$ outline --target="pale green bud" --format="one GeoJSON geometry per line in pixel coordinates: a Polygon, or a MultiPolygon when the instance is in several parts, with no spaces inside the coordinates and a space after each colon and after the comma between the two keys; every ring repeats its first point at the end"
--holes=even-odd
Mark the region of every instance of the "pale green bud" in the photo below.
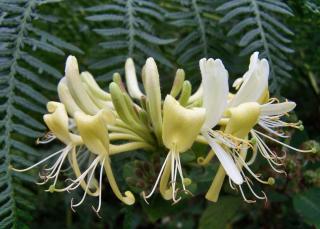
{"type": "Polygon", "coordinates": [[[149,113],[152,125],[154,129],[155,134],[158,140],[158,142],[161,142],[161,129],[162,125],[161,106],[161,95],[159,77],[157,66],[153,58],[148,58],[145,65],[145,88],[149,113]]]}
{"type": "Polygon", "coordinates": [[[180,92],[183,86],[184,81],[185,77],[185,73],[183,69],[178,69],[176,73],[172,88],[170,94],[171,96],[176,97],[180,92]]]}

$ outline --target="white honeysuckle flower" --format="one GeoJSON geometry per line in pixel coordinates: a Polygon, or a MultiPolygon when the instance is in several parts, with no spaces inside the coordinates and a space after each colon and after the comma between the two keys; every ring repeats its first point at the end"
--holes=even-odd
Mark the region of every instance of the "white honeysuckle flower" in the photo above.
{"type": "MultiPolygon", "coordinates": [[[[257,51],[251,56],[249,69],[241,79],[237,79],[233,86],[240,87],[236,94],[230,99],[228,106],[230,108],[251,102],[259,103],[260,111],[257,123],[260,126],[268,132],[276,136],[284,138],[289,137],[279,131],[279,128],[288,127],[300,128],[302,123],[288,123],[281,120],[282,117],[295,108],[296,104],[288,101],[279,103],[277,99],[269,99],[268,103],[264,103],[269,98],[268,89],[268,84],[269,66],[266,59],[259,60],[257,51]]],[[[256,143],[257,149],[253,151],[253,155],[249,161],[247,161],[239,155],[236,150],[233,155],[237,155],[234,159],[237,163],[239,168],[244,167],[258,181],[265,184],[272,184],[274,179],[270,178],[266,181],[261,180],[258,175],[254,174],[249,167],[255,160],[258,149],[261,154],[268,162],[273,170],[279,173],[285,173],[276,167],[283,165],[282,161],[285,157],[285,155],[279,156],[269,148],[267,144],[264,142],[263,138],[266,138],[283,146],[299,152],[310,152],[310,150],[301,150],[290,146],[280,141],[253,128],[249,131],[256,143]]],[[[257,195],[250,186],[250,181],[249,183],[241,168],[240,170],[250,190],[258,199],[262,199],[266,198],[265,194],[262,196],[257,195]]],[[[246,199],[241,189],[241,193],[246,201],[246,199]]]]}
{"type": "Polygon", "coordinates": [[[259,52],[254,52],[250,57],[250,61],[248,71],[241,77],[236,79],[234,82],[232,86],[237,90],[238,90],[243,82],[247,81],[247,79],[252,73],[252,72],[256,66],[259,60],[258,55],[259,57],[259,52]]]}
{"type": "Polygon", "coordinates": [[[128,90],[130,96],[136,99],[140,100],[142,96],[144,96],[139,87],[136,75],[136,72],[133,60],[131,59],[133,58],[129,58],[126,60],[125,67],[125,73],[126,83],[128,90]]]}
{"type": "Polygon", "coordinates": [[[221,134],[216,131],[212,130],[217,124],[222,117],[225,110],[227,106],[227,100],[229,92],[228,81],[228,73],[223,64],[221,60],[217,59],[216,60],[212,59],[201,59],[199,63],[201,72],[202,79],[203,97],[203,106],[206,111],[206,118],[201,130],[202,135],[204,136],[214,151],[229,177],[233,180],[233,182],[239,185],[243,183],[243,179],[240,172],[230,154],[221,147],[217,141],[219,141],[223,144],[229,147],[234,147],[231,141],[224,138],[221,134]]]}
{"type": "Polygon", "coordinates": [[[217,125],[223,114],[227,106],[227,100],[229,92],[228,81],[228,73],[220,59],[215,60],[211,58],[207,60],[202,58],[199,63],[202,77],[203,99],[203,106],[206,110],[206,119],[203,128],[207,128],[211,129],[217,125]]]}
{"type": "Polygon", "coordinates": [[[269,65],[266,59],[259,60],[257,57],[258,53],[257,52],[252,55],[249,69],[243,78],[243,82],[241,86],[237,92],[233,97],[229,103],[227,107],[236,107],[242,103],[249,102],[255,102],[259,100],[265,92],[268,86],[269,69],[269,65]]]}

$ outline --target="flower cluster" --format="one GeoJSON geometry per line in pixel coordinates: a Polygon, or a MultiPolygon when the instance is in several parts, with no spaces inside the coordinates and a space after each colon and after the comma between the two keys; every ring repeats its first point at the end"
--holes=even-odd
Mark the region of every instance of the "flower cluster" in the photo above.
{"type": "Polygon", "coordinates": [[[102,179],[104,171],[115,196],[125,204],[132,205],[135,201],[134,195],[129,191],[121,192],[118,186],[111,167],[111,155],[138,150],[149,152],[160,152],[155,149],[166,148],[166,154],[158,176],[152,189],[141,193],[146,202],[158,188],[164,199],[177,203],[181,198],[180,192],[190,193],[187,188],[192,181],[185,177],[180,159],[180,154],[187,152],[196,142],[210,146],[210,150],[205,158],[199,157],[197,161],[199,165],[205,165],[216,155],[221,164],[206,195],[207,200],[217,201],[222,184],[227,174],[232,189],[239,189],[245,201],[250,202],[255,201],[246,198],[242,187],[246,184],[257,199],[266,199],[264,192],[257,194],[252,187],[253,183],[249,175],[259,182],[266,184],[274,184],[273,177],[265,180],[249,168],[254,163],[258,153],[267,160],[273,170],[280,173],[285,172],[280,169],[285,155],[278,155],[270,149],[264,140],[272,141],[290,149],[305,153],[309,150],[299,150],[283,143],[277,139],[289,137],[281,130],[285,127],[302,128],[302,123],[287,123],[281,118],[295,108],[295,103],[287,101],[281,102],[277,99],[269,97],[268,85],[269,67],[267,60],[259,58],[256,51],[251,57],[248,72],[234,82],[235,94],[229,93],[228,73],[220,59],[201,59],[199,63],[202,79],[202,83],[196,92],[192,95],[191,83],[185,79],[185,72],[178,68],[170,94],[161,96],[158,68],[153,58],[148,58],[142,69],[142,81],[144,90],[140,89],[133,60],[129,58],[125,65],[126,88],[119,74],[115,73],[108,92],[101,89],[89,72],[79,73],[78,63],[75,57],[69,56],[66,62],[65,75],[58,84],[58,91],[60,102],[48,102],[47,107],[48,113],[43,118],[50,131],[38,143],[47,143],[57,139],[66,146],[26,169],[13,169],[20,172],[29,170],[54,158],[54,162],[40,173],[41,185],[53,180],[47,191],[54,192],[72,191],[80,187],[84,190],[83,198],[76,203],[71,201],[71,208],[79,206],[88,194],[99,198],[98,206],[94,210],[98,213],[101,207],[102,179]],[[75,177],[67,179],[68,184],[64,187],[57,187],[57,180],[64,163],[69,163],[75,177]]]}

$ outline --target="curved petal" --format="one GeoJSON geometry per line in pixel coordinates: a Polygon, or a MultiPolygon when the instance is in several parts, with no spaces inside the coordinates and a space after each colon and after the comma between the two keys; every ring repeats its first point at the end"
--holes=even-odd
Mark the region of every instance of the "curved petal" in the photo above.
{"type": "Polygon", "coordinates": [[[171,150],[175,148],[179,152],[184,152],[190,148],[197,137],[204,122],[205,118],[205,110],[202,108],[198,108],[188,109],[180,105],[178,101],[174,99],[171,95],[167,95],[164,102],[163,107],[163,114],[162,137],[163,143],[167,148],[171,150]]]}
{"type": "Polygon", "coordinates": [[[190,103],[192,103],[199,99],[201,99],[203,95],[203,88],[201,83],[200,85],[195,93],[191,95],[188,101],[190,103]]]}
{"type": "Polygon", "coordinates": [[[64,77],[59,81],[57,89],[58,90],[58,94],[60,101],[64,104],[67,111],[68,111],[69,115],[73,117],[75,112],[77,111],[81,111],[84,112],[78,105],[74,98],[71,94],[66,82],[66,78],[64,77]]]}
{"type": "Polygon", "coordinates": [[[137,79],[133,60],[130,58],[128,58],[125,64],[125,73],[126,83],[130,96],[136,99],[141,99],[142,95],[143,97],[144,95],[140,90],[137,79]]]}
{"type": "Polygon", "coordinates": [[[147,100],[149,111],[151,122],[155,131],[155,134],[159,142],[161,141],[162,120],[161,111],[161,98],[160,81],[158,69],[156,63],[153,58],[149,57],[146,61],[144,72],[145,78],[144,82],[145,86],[145,91],[147,98],[147,100]]]}
{"type": "Polygon", "coordinates": [[[75,112],[75,118],[76,124],[83,141],[89,150],[93,153],[97,155],[107,155],[109,152],[109,142],[107,125],[109,121],[112,121],[112,116],[113,116],[111,112],[106,110],[100,110],[97,114],[93,116],[85,114],[81,112],[75,112]]]}
{"type": "Polygon", "coordinates": [[[208,142],[212,149],[214,151],[218,158],[225,171],[230,178],[235,184],[240,185],[242,184],[244,180],[243,179],[239,170],[234,161],[230,155],[230,154],[225,151],[218,143],[207,134],[204,134],[204,135],[208,141],[208,142]]]}
{"type": "Polygon", "coordinates": [[[250,70],[247,72],[248,76],[243,76],[245,77],[244,81],[239,90],[232,100],[229,104],[229,107],[234,107],[246,102],[255,102],[259,100],[265,91],[268,85],[269,67],[268,61],[266,59],[262,59],[262,60],[257,62],[256,64],[252,65],[252,71],[250,70]]]}
{"type": "Polygon", "coordinates": [[[68,117],[64,104],[56,102],[51,101],[47,103],[47,110],[51,113],[49,114],[45,114],[43,117],[44,121],[48,127],[60,141],[67,145],[71,143],[78,144],[82,142],[81,138],[77,135],[70,133],[69,134],[68,123],[68,117]]]}
{"type": "Polygon", "coordinates": [[[252,72],[256,66],[259,60],[258,56],[259,54],[259,52],[254,52],[250,57],[250,62],[248,70],[242,77],[236,79],[233,84],[232,87],[233,87],[237,90],[238,90],[242,83],[247,81],[249,76],[253,73],[252,72]]]}
{"type": "Polygon", "coordinates": [[[296,104],[295,102],[282,102],[284,103],[272,104],[265,104],[261,106],[261,116],[268,116],[281,115],[287,113],[291,111],[295,108],[296,104]]]}
{"type": "Polygon", "coordinates": [[[230,119],[226,126],[225,131],[225,133],[230,134],[236,137],[243,139],[248,135],[250,131],[255,125],[258,122],[260,114],[260,106],[258,103],[254,102],[249,102],[251,103],[244,103],[240,105],[237,107],[229,108],[226,113],[226,115],[230,117],[230,119]]]}
{"type": "Polygon", "coordinates": [[[65,70],[65,75],[68,88],[73,98],[74,96],[79,103],[80,104],[78,104],[81,109],[87,113],[92,115],[98,113],[99,109],[94,103],[87,93],[83,85],[82,81],[80,77],[79,69],[77,59],[73,56],[68,56],[66,63],[65,70]]]}
{"type": "Polygon", "coordinates": [[[228,93],[229,93],[228,80],[228,73],[220,59],[215,59],[217,60],[211,59],[207,60],[202,58],[199,63],[201,72],[202,79],[203,95],[203,106],[206,110],[206,119],[203,128],[207,128],[211,129],[217,124],[221,117],[227,105],[228,93]]]}

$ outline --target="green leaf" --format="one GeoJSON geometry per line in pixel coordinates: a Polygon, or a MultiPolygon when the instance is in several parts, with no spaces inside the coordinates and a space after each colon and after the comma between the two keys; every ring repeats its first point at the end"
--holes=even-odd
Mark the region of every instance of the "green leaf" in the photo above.
{"type": "Polygon", "coordinates": [[[302,216],[305,221],[306,222],[317,227],[318,228],[320,228],[320,188],[313,188],[301,193],[299,193],[294,196],[293,201],[294,209],[302,216]]]}
{"type": "Polygon", "coordinates": [[[102,14],[98,15],[94,15],[86,17],[87,20],[92,21],[123,21],[124,19],[124,17],[120,15],[112,14],[102,14]]]}
{"type": "Polygon", "coordinates": [[[177,39],[163,39],[153,35],[146,33],[142,31],[138,31],[137,35],[142,39],[151,43],[154,44],[162,45],[169,44],[175,41],[177,39]]]}
{"type": "Polygon", "coordinates": [[[240,207],[242,202],[240,198],[231,196],[222,196],[224,197],[220,197],[219,201],[216,203],[210,203],[209,207],[204,211],[200,219],[199,225],[199,229],[207,229],[211,228],[218,229],[223,229],[227,228],[228,225],[231,224],[233,218],[237,212],[240,207]]]}
{"type": "Polygon", "coordinates": [[[177,204],[173,205],[168,201],[164,200],[159,194],[156,196],[151,198],[151,200],[148,200],[150,204],[149,205],[142,200],[141,199],[141,204],[144,211],[150,221],[154,223],[155,222],[163,217],[173,215],[173,214],[181,211],[186,208],[186,204],[187,203],[182,200],[177,204]]]}

